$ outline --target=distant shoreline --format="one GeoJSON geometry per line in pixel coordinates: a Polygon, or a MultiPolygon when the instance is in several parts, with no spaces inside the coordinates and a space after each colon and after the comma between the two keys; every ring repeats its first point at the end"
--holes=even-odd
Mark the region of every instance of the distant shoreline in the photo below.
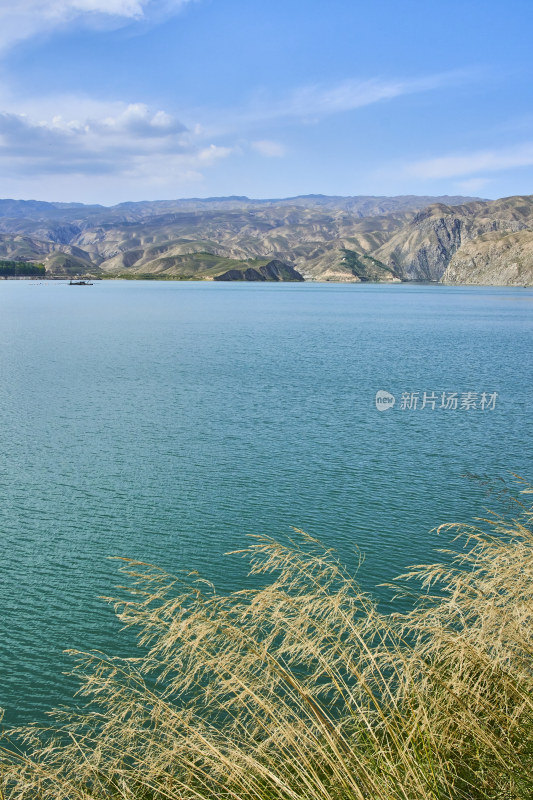
{"type": "MultiPolygon", "coordinates": [[[[492,288],[527,289],[533,289],[533,284],[506,284],[484,283],[455,283],[424,280],[378,281],[344,281],[322,280],[286,281],[260,281],[234,280],[223,283],[255,285],[302,285],[302,283],[309,285],[333,285],[342,286],[346,285],[401,286],[409,285],[414,286],[492,288]]],[[[138,277],[130,276],[126,277],[109,275],[104,276],[83,275],[74,277],[66,276],[48,276],[44,277],[34,276],[12,276],[0,278],[0,282],[4,281],[31,282],[35,283],[52,282],[67,283],[71,280],[139,282],[154,282],[163,283],[167,282],[186,283],[214,283],[212,279],[189,277],[171,276],[147,278],[146,276],[138,277]]]]}

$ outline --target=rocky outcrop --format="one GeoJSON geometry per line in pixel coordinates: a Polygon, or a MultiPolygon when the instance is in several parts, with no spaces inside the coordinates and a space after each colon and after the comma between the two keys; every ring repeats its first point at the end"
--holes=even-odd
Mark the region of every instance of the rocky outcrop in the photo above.
{"type": "Polygon", "coordinates": [[[461,243],[464,223],[462,219],[452,214],[436,217],[422,218],[416,217],[408,228],[401,231],[393,238],[374,253],[374,257],[387,264],[405,280],[421,280],[438,281],[442,276],[449,261],[450,255],[457,250],[461,243]]]}
{"type": "Polygon", "coordinates": [[[496,237],[504,234],[533,228],[533,197],[513,197],[491,202],[477,202],[456,207],[445,206],[440,204],[434,205],[419,213],[415,217],[374,252],[373,256],[391,267],[405,280],[441,281],[456,253],[467,243],[489,233],[495,233],[496,237]]]}
{"type": "Polygon", "coordinates": [[[214,277],[213,280],[218,281],[259,281],[263,282],[268,281],[274,282],[297,281],[304,281],[303,276],[291,266],[278,260],[273,260],[265,265],[253,268],[233,269],[229,270],[222,274],[214,277]]]}
{"type": "Polygon", "coordinates": [[[515,285],[533,286],[533,230],[523,230],[518,232],[505,234],[498,232],[490,232],[466,243],[453,255],[448,266],[441,279],[443,283],[456,284],[515,285]]]}

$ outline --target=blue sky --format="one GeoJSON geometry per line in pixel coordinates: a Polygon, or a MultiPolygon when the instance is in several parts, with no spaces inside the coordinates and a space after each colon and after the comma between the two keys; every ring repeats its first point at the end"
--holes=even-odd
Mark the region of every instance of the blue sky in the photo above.
{"type": "Polygon", "coordinates": [[[270,0],[262,3],[251,0],[19,0],[17,6],[0,0],[0,135],[1,197],[108,203],[132,200],[243,194],[253,197],[283,197],[301,194],[467,194],[492,198],[533,192],[533,95],[532,0],[448,0],[444,4],[411,0],[270,0]]]}

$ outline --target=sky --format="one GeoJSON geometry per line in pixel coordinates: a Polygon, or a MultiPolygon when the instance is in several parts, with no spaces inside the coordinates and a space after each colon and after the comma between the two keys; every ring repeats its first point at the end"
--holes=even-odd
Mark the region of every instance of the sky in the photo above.
{"type": "Polygon", "coordinates": [[[112,204],[129,201],[236,195],[263,198],[287,197],[304,194],[355,195],[470,195],[490,198],[533,193],[533,0],[447,0],[439,3],[420,0],[173,0],[17,0],[0,0],[0,198],[112,204]]]}

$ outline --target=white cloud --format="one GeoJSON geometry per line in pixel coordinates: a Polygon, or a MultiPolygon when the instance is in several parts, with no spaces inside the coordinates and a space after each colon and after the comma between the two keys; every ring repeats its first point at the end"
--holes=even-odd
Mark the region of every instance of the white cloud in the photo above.
{"type": "Polygon", "coordinates": [[[480,150],[468,153],[453,154],[412,163],[406,167],[405,171],[408,175],[425,179],[438,179],[474,175],[480,172],[495,172],[506,169],[520,167],[533,166],[533,142],[526,142],[503,148],[480,150]]]}
{"type": "Polygon", "coordinates": [[[93,102],[91,117],[68,117],[63,114],[52,114],[44,119],[35,119],[24,113],[0,112],[0,166],[4,176],[24,178],[31,175],[109,176],[150,179],[160,176],[163,180],[179,175],[200,176],[199,170],[209,167],[233,153],[232,148],[207,142],[202,134],[190,130],[178,119],[164,111],[153,111],[143,104],[126,104],[103,105],[99,115],[93,102]]]}
{"type": "Polygon", "coordinates": [[[274,157],[283,157],[286,153],[286,148],[282,143],[271,140],[259,140],[251,143],[252,148],[258,152],[262,156],[271,158],[274,157]]]}
{"type": "Polygon", "coordinates": [[[374,79],[365,81],[350,80],[333,87],[310,86],[301,88],[294,92],[285,105],[279,108],[280,113],[302,116],[315,115],[325,115],[354,109],[378,102],[384,99],[390,99],[412,91],[418,91],[418,82],[415,82],[415,87],[400,81],[388,82],[374,79]]]}
{"type": "Polygon", "coordinates": [[[201,164],[210,165],[228,156],[233,152],[233,148],[219,146],[212,144],[207,147],[201,149],[197,152],[196,157],[201,164]]]}
{"type": "Polygon", "coordinates": [[[477,177],[464,180],[457,183],[457,187],[462,193],[473,194],[478,192],[482,189],[488,184],[491,183],[491,179],[482,177],[477,177]]]}
{"type": "Polygon", "coordinates": [[[474,74],[463,71],[451,71],[421,78],[390,80],[376,78],[367,80],[351,79],[332,86],[317,84],[300,87],[280,98],[273,98],[264,92],[257,92],[247,108],[235,111],[233,116],[240,124],[255,123],[293,118],[313,122],[325,116],[357,109],[379,102],[410,94],[429,91],[463,82],[474,74]]]}
{"type": "Polygon", "coordinates": [[[174,14],[184,5],[192,0],[16,0],[0,0],[0,50],[7,49],[19,41],[73,24],[101,27],[119,27],[132,22],[152,19],[174,14]]]}
{"type": "Polygon", "coordinates": [[[182,123],[164,111],[159,111],[152,113],[147,105],[140,103],[130,104],[115,116],[108,116],[101,120],[88,121],[87,126],[104,134],[129,135],[137,137],[163,137],[184,132],[186,128],[182,123]]]}

